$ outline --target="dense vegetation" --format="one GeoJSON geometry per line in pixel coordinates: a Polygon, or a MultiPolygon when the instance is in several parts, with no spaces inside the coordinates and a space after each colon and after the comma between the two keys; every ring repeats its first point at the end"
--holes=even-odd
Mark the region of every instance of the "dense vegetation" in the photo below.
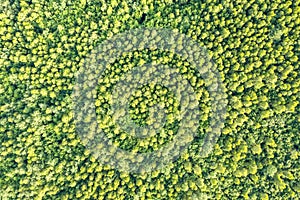
{"type": "Polygon", "coordinates": [[[300,70],[299,66],[300,44],[300,1],[225,0],[193,1],[149,0],[131,1],[78,0],[74,1],[60,0],[0,0],[0,185],[0,199],[185,199],[300,199],[300,136],[300,70]],[[95,104],[99,122],[105,129],[107,136],[116,145],[129,151],[146,152],[156,150],[172,139],[176,132],[176,113],[179,108],[174,95],[165,87],[158,85],[143,85],[134,94],[130,100],[131,119],[140,124],[147,123],[149,113],[146,106],[160,102],[164,103],[167,116],[166,131],[149,138],[139,140],[117,129],[110,122],[106,115],[109,105],[106,94],[122,72],[146,62],[154,61],[171,66],[176,66],[195,88],[202,113],[200,121],[201,127],[189,148],[181,154],[180,158],[163,169],[141,174],[121,172],[108,165],[103,165],[86,149],[75,130],[72,95],[73,87],[76,81],[76,74],[83,65],[90,52],[106,39],[124,31],[141,27],[160,27],[176,30],[190,37],[201,46],[205,47],[218,69],[227,94],[228,104],[225,125],[211,154],[204,158],[197,156],[205,134],[209,117],[209,101],[210,97],[203,79],[199,77],[187,61],[171,53],[147,49],[122,55],[111,67],[106,79],[100,83],[95,104]]]}

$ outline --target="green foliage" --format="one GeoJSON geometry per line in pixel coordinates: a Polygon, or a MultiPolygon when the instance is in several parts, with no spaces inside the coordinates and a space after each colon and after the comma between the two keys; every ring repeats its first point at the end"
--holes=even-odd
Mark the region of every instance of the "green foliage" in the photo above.
{"type": "MultiPolygon", "coordinates": [[[[132,1],[76,0],[72,1],[62,0],[1,0],[0,5],[0,199],[190,199],[300,199],[299,133],[300,129],[300,70],[299,65],[300,5],[299,1],[282,0],[268,1],[259,0],[191,1],[150,0],[132,1]],[[206,158],[199,157],[199,150],[203,143],[203,136],[207,130],[211,108],[210,101],[211,97],[206,87],[208,83],[197,73],[187,60],[171,53],[148,49],[126,53],[108,68],[106,76],[99,81],[95,104],[99,125],[113,144],[128,151],[149,152],[159,149],[173,139],[177,133],[180,107],[175,95],[166,88],[159,85],[143,85],[130,97],[130,118],[139,125],[153,124],[147,108],[160,103],[167,114],[165,129],[152,137],[139,139],[132,137],[114,125],[110,117],[106,115],[110,107],[110,92],[121,76],[135,66],[140,66],[151,61],[176,67],[193,87],[202,112],[199,120],[201,125],[197,135],[187,150],[179,159],[160,170],[142,174],[131,174],[119,171],[110,166],[103,165],[85,149],[84,142],[76,135],[71,95],[79,68],[84,67],[86,56],[104,40],[116,34],[139,27],[162,27],[176,30],[187,35],[207,50],[220,73],[220,77],[227,91],[229,104],[227,108],[226,122],[213,152],[206,158]]],[[[173,48],[182,49],[184,45],[175,43],[173,48]]]]}

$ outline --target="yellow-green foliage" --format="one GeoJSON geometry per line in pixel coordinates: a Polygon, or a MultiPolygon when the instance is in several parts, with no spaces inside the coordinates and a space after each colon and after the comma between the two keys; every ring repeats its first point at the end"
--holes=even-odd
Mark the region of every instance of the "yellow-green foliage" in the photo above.
{"type": "MultiPolygon", "coordinates": [[[[300,0],[207,0],[144,0],[140,1],[126,0],[60,0],[0,0],[0,199],[111,199],[115,200],[148,199],[300,199],[300,187],[299,137],[300,129],[300,70],[299,66],[300,0]],[[167,129],[151,138],[136,139],[117,128],[112,128],[113,122],[106,114],[109,107],[109,93],[118,75],[124,73],[134,67],[152,61],[176,66],[194,88],[202,112],[199,120],[201,125],[197,136],[180,158],[162,169],[143,174],[132,174],[118,171],[111,166],[103,165],[90,154],[76,133],[71,95],[76,79],[76,75],[90,52],[106,39],[116,34],[138,27],[149,27],[173,29],[185,34],[207,50],[218,69],[228,97],[228,103],[225,125],[212,153],[206,158],[199,157],[199,152],[210,115],[209,93],[204,79],[197,77],[196,73],[185,59],[168,52],[145,50],[131,52],[123,55],[112,65],[107,76],[102,78],[98,87],[95,105],[99,123],[114,145],[129,151],[142,152],[149,152],[160,148],[174,138],[176,131],[173,124],[177,123],[180,103],[168,89],[160,86],[142,86],[130,98],[130,117],[138,124],[148,123],[148,106],[158,103],[164,104],[167,112],[167,129]]],[[[177,44],[179,48],[183,48],[182,44],[177,44]]]]}

